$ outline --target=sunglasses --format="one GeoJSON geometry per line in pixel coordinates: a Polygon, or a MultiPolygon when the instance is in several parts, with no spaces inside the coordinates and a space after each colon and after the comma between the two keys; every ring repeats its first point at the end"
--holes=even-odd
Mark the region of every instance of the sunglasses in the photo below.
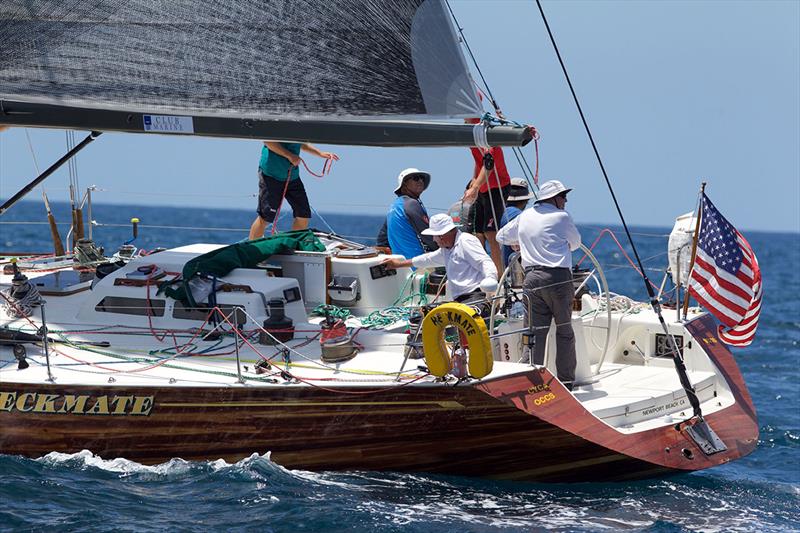
{"type": "Polygon", "coordinates": [[[423,175],[415,174],[417,175],[412,175],[404,179],[407,179],[405,180],[421,181],[425,182],[425,178],[423,175]]]}

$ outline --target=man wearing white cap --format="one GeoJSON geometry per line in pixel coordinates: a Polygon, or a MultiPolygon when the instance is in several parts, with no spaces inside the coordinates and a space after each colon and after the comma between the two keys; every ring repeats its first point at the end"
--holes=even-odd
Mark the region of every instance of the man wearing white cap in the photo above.
{"type": "MultiPolygon", "coordinates": [[[[526,207],[529,200],[534,197],[529,188],[528,183],[525,179],[516,177],[511,179],[510,183],[509,196],[506,201],[506,208],[500,220],[499,228],[501,228],[505,226],[514,219],[519,216],[526,207]]],[[[514,251],[509,245],[502,245],[502,258],[504,267],[508,266],[510,256],[514,251]]]]}
{"type": "Polygon", "coordinates": [[[445,266],[447,273],[447,288],[454,300],[460,302],[467,302],[486,299],[483,293],[494,292],[497,286],[497,270],[491,258],[486,252],[478,238],[473,235],[459,231],[450,216],[446,214],[437,214],[430,218],[430,227],[421,233],[431,235],[439,246],[438,250],[403,260],[390,258],[383,262],[391,268],[410,267],[423,268],[445,266]]]}
{"type": "Polygon", "coordinates": [[[569,213],[565,211],[567,195],[572,189],[566,188],[558,179],[542,183],[534,206],[526,210],[497,233],[497,240],[503,244],[519,245],[522,263],[526,273],[524,289],[531,301],[530,320],[535,335],[534,363],[543,365],[546,339],[552,318],[556,324],[556,361],[558,378],[571,390],[575,375],[576,359],[575,338],[571,323],[574,292],[571,269],[572,263],[572,251],[578,249],[581,243],[581,237],[569,213]]]}
{"type": "Polygon", "coordinates": [[[378,246],[389,245],[393,253],[409,258],[437,249],[435,242],[430,236],[423,236],[423,230],[427,228],[429,220],[427,212],[420,199],[421,194],[426,190],[430,183],[430,174],[414,168],[407,168],[398,174],[397,185],[394,192],[398,197],[392,204],[378,236],[378,246]],[[387,241],[381,242],[384,234],[387,241]]]}

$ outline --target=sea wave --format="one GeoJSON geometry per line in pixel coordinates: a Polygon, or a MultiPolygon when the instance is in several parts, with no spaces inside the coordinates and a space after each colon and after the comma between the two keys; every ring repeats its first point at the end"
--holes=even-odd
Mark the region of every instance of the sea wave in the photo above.
{"type": "Polygon", "coordinates": [[[171,460],[158,465],[143,465],[123,458],[103,459],[86,450],[73,454],[51,453],[37,459],[0,455],[0,497],[8,503],[0,513],[0,523],[12,529],[42,529],[56,523],[62,531],[134,531],[173,528],[194,532],[207,529],[283,531],[305,524],[306,529],[338,531],[379,527],[383,531],[528,531],[532,530],[571,531],[625,530],[630,531],[787,531],[793,528],[800,509],[800,485],[738,478],[728,469],[637,483],[548,485],[388,472],[312,472],[287,469],[271,461],[269,454],[254,454],[237,462],[171,460]],[[28,499],[13,497],[24,488],[32,494],[28,499]]]}

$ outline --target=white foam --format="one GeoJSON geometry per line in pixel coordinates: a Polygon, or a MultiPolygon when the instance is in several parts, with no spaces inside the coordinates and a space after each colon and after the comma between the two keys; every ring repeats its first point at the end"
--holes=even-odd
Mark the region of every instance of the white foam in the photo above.
{"type": "Polygon", "coordinates": [[[144,465],[124,458],[106,459],[101,458],[87,449],[76,453],[68,454],[57,452],[51,452],[36,460],[48,464],[61,464],[75,462],[81,464],[84,468],[91,467],[110,472],[121,473],[128,475],[138,473],[147,473],[159,475],[169,475],[188,471],[191,466],[189,462],[179,458],[173,458],[167,462],[156,465],[144,465]]]}

